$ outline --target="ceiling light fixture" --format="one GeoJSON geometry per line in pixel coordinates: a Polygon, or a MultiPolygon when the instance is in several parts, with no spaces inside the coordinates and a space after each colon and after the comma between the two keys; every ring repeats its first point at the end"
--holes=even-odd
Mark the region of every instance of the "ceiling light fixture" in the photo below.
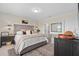
{"type": "Polygon", "coordinates": [[[33,7],[32,12],[36,13],[40,13],[40,9],[36,8],[34,8],[33,7]]]}

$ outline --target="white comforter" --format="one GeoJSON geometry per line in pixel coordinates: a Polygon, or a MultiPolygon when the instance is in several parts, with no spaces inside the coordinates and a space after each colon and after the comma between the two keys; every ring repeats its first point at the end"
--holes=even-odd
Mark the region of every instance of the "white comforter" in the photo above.
{"type": "Polygon", "coordinates": [[[38,34],[33,34],[31,35],[16,35],[15,38],[15,50],[16,54],[20,54],[21,51],[25,48],[32,45],[43,41],[47,41],[48,42],[47,38],[43,35],[41,34],[36,35],[38,34]]]}

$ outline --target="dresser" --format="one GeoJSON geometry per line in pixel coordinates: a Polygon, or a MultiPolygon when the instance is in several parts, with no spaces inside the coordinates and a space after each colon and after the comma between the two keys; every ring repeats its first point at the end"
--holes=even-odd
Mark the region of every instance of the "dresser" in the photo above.
{"type": "Polygon", "coordinates": [[[1,36],[0,39],[0,47],[7,44],[5,43],[8,42],[10,40],[11,40],[11,44],[15,44],[14,37],[15,36],[1,36]]]}
{"type": "Polygon", "coordinates": [[[54,55],[57,56],[79,56],[79,39],[74,39],[76,38],[72,39],[66,39],[54,38],[54,55]]]}

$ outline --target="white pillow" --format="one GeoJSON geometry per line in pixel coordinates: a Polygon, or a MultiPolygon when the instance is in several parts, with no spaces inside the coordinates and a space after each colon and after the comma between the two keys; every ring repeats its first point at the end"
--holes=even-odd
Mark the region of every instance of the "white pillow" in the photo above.
{"type": "Polygon", "coordinates": [[[26,30],[26,35],[30,35],[30,30],[26,30]]]}
{"type": "Polygon", "coordinates": [[[15,34],[18,35],[23,35],[23,32],[21,31],[19,31],[15,34]]]}

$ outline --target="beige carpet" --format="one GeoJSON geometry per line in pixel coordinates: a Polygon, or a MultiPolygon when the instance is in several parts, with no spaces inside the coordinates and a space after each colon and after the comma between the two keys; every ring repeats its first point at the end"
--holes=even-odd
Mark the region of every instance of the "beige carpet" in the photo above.
{"type": "Polygon", "coordinates": [[[1,47],[0,50],[0,56],[8,56],[8,50],[13,48],[13,45],[5,45],[1,47]]]}

